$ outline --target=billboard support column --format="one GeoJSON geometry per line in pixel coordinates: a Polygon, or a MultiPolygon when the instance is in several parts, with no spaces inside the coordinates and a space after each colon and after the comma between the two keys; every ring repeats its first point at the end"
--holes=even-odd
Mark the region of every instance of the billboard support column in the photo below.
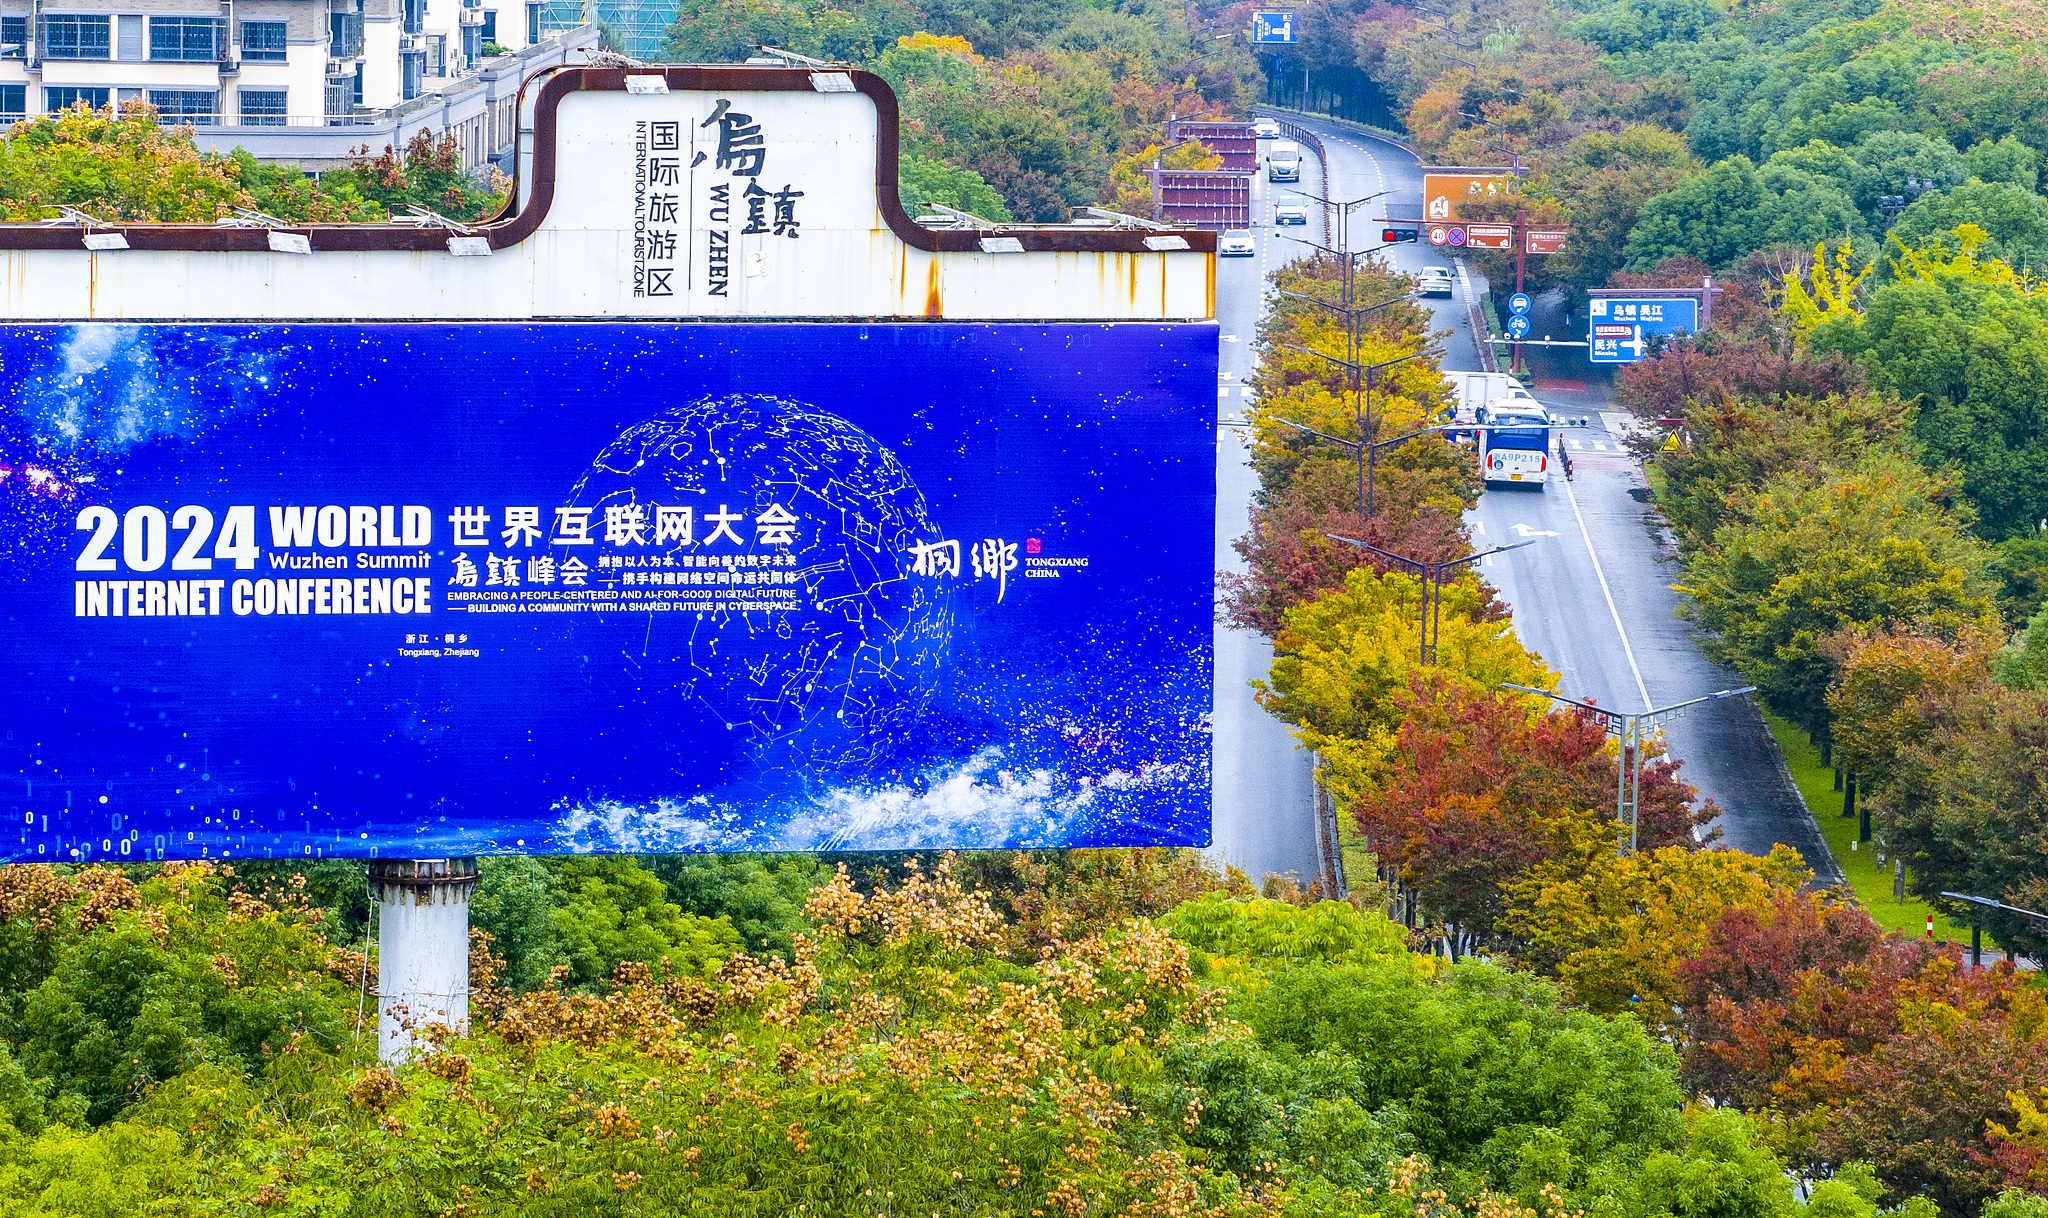
{"type": "Polygon", "coordinates": [[[476,858],[375,860],[370,863],[369,884],[380,921],[377,999],[380,1060],[391,1062],[406,1060],[414,1050],[419,1030],[437,1023],[466,1034],[469,1020],[469,903],[479,878],[476,858]]]}

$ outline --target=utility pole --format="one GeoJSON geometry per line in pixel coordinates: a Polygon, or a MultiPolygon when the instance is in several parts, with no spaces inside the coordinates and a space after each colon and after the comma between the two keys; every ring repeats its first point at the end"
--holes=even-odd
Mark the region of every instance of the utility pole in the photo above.
{"type": "MultiPolygon", "coordinates": [[[[1515,291],[1517,295],[1524,294],[1526,282],[1527,226],[1526,208],[1519,203],[1510,226],[1511,239],[1515,252],[1515,291]]],[[[1505,142],[1508,132],[1505,125],[1486,117],[1460,111],[1461,117],[1497,128],[1502,132],[1503,143],[1497,144],[1482,140],[1475,140],[1479,145],[1507,154],[1512,160],[1512,174],[1516,184],[1516,198],[1521,199],[1519,184],[1522,173],[1519,153],[1505,142]]],[[[1511,373],[1519,376],[1525,369],[1523,346],[1521,342],[1513,342],[1511,349],[1511,373]]]]}
{"type": "Polygon", "coordinates": [[[1617,819],[1625,828],[1620,851],[1624,854],[1635,853],[1639,844],[1639,798],[1645,729],[1653,727],[1660,733],[1664,723],[1674,720],[1697,706],[1755,692],[1755,687],[1749,686],[1717,692],[1660,708],[1647,709],[1639,713],[1623,713],[1538,688],[1502,683],[1503,688],[1547,698],[1576,707],[1599,720],[1610,734],[1616,736],[1620,743],[1617,789],[1617,819]]]}
{"type": "Polygon", "coordinates": [[[1533,539],[1496,547],[1458,559],[1435,561],[1418,560],[1362,541],[1326,533],[1326,538],[1362,549],[1402,565],[1417,576],[1422,585],[1423,597],[1420,646],[1418,656],[1419,664],[1424,667],[1434,666],[1437,657],[1440,628],[1442,590],[1446,577],[1489,556],[1535,544],[1533,539]]]}

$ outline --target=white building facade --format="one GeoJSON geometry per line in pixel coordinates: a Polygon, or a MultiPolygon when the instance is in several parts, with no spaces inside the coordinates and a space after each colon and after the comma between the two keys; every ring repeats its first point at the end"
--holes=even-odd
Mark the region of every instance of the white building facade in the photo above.
{"type": "Polygon", "coordinates": [[[155,106],[165,121],[193,124],[205,148],[246,147],[261,159],[294,160],[315,168],[340,163],[353,147],[401,146],[416,130],[454,131],[472,168],[511,148],[511,116],[520,80],[539,70],[583,61],[598,42],[592,26],[542,34],[540,0],[178,0],[0,0],[0,124],[81,104],[97,107],[139,99],[155,106]]]}

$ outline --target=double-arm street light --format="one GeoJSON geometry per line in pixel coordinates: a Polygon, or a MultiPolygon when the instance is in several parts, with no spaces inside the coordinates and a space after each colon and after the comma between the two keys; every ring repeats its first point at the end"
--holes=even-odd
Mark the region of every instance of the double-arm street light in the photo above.
{"type": "Polygon", "coordinates": [[[1351,307],[1348,302],[1337,303],[1300,293],[1276,289],[1277,294],[1325,309],[1345,318],[1347,341],[1347,360],[1356,360],[1357,319],[1387,307],[1412,300],[1413,292],[1407,292],[1372,305],[1351,307]]]}
{"type": "Polygon", "coordinates": [[[1324,204],[1327,213],[1334,212],[1338,218],[1337,232],[1325,234],[1330,237],[1338,250],[1348,250],[1348,221],[1351,210],[1393,192],[1384,190],[1354,200],[1340,201],[1302,191],[1297,187],[1295,192],[1303,197],[1324,204]]]}
{"type": "Polygon", "coordinates": [[[1638,713],[1620,712],[1538,688],[1503,683],[1503,688],[1547,698],[1580,708],[1602,722],[1608,733],[1619,737],[1622,752],[1618,758],[1617,819],[1628,827],[1624,853],[1634,853],[1639,843],[1639,801],[1645,728],[1655,725],[1658,729],[1696,706],[1756,692],[1753,686],[1721,691],[1675,704],[1638,713]]]}
{"type": "Polygon", "coordinates": [[[1395,243],[1385,243],[1362,250],[1352,251],[1335,248],[1287,234],[1276,234],[1287,240],[1313,248],[1338,260],[1341,264],[1342,274],[1341,280],[1343,300],[1348,304],[1352,298],[1355,282],[1356,260],[1392,247],[1395,243]]]}
{"type": "Polygon", "coordinates": [[[1357,456],[1359,471],[1359,499],[1361,515],[1369,519],[1373,513],[1375,491],[1370,474],[1375,464],[1378,450],[1416,437],[1426,432],[1417,432],[1382,444],[1371,439],[1376,431],[1376,417],[1371,410],[1371,396],[1379,371],[1427,355],[1441,354],[1428,349],[1419,350],[1391,360],[1365,366],[1349,359],[1341,360],[1310,348],[1293,344],[1282,344],[1288,349],[1312,355],[1348,370],[1351,374],[1355,417],[1360,439],[1347,441],[1288,420],[1275,418],[1278,422],[1352,448],[1357,456]]]}
{"type": "Polygon", "coordinates": [[[1419,663],[1426,668],[1436,662],[1440,626],[1442,591],[1447,575],[1454,576],[1461,569],[1492,555],[1534,544],[1534,539],[1496,547],[1457,559],[1433,561],[1418,560],[1362,541],[1325,533],[1325,537],[1372,553],[1402,565],[1420,578],[1423,594],[1421,636],[1419,663]]]}
{"type": "Polygon", "coordinates": [[[1369,520],[1374,513],[1376,497],[1376,458],[1379,451],[1392,448],[1425,435],[1437,434],[1457,429],[1455,425],[1436,425],[1386,440],[1368,443],[1335,436],[1287,419],[1268,415],[1272,421],[1352,450],[1358,462],[1359,492],[1359,509],[1362,519],[1369,520]]]}

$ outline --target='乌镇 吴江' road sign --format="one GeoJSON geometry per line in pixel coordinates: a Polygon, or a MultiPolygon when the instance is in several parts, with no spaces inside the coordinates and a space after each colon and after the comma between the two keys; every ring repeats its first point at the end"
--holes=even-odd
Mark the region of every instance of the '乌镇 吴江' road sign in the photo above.
{"type": "Polygon", "coordinates": [[[1634,363],[1645,357],[1651,345],[1648,339],[1661,335],[1697,332],[1699,304],[1695,299],[1683,297],[1645,297],[1611,298],[1595,296],[1588,303],[1589,327],[1589,363],[1634,363]]]}
{"type": "Polygon", "coordinates": [[[1293,44],[1297,41],[1294,22],[1295,14],[1292,10],[1261,10],[1252,13],[1251,41],[1255,44],[1293,44]]]}

